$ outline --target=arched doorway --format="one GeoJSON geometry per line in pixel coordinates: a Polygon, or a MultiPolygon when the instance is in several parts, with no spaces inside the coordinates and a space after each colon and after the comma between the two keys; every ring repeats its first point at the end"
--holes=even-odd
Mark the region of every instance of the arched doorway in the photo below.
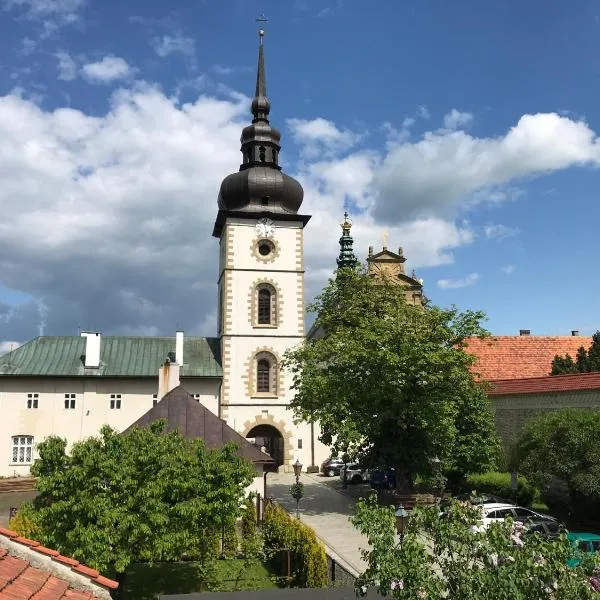
{"type": "Polygon", "coordinates": [[[284,464],[284,440],[282,435],[276,427],[268,424],[262,424],[254,427],[246,434],[246,438],[253,438],[256,446],[265,448],[266,452],[276,461],[277,466],[284,464]]]}

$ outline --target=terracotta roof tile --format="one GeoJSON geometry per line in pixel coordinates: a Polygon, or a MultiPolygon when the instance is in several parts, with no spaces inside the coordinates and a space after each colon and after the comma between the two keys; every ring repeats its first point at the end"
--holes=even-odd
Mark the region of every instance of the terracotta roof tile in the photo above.
{"type": "Polygon", "coordinates": [[[467,341],[466,351],[476,356],[477,360],[472,370],[482,378],[490,381],[542,377],[549,375],[553,358],[557,355],[570,354],[574,359],[579,347],[589,348],[591,341],[591,337],[576,336],[539,336],[526,335],[522,336],[493,336],[483,340],[472,338],[467,341]]]}
{"type": "Polygon", "coordinates": [[[575,374],[529,378],[500,380],[492,381],[488,394],[494,396],[525,394],[533,393],[537,394],[544,393],[569,392],[587,390],[600,390],[600,373],[585,373],[583,374],[575,374]]]}
{"type": "Polygon", "coordinates": [[[104,577],[96,570],[81,564],[75,559],[61,555],[56,551],[42,546],[37,541],[22,537],[12,530],[0,528],[0,600],[63,600],[96,600],[107,595],[107,591],[118,588],[118,582],[104,577]],[[98,586],[97,596],[91,592],[77,589],[77,581],[69,578],[69,568],[80,577],[86,577],[90,583],[98,586]],[[43,568],[49,559],[64,566],[65,580],[50,573],[43,568]],[[15,543],[22,547],[19,552],[14,551],[15,543]],[[19,555],[14,557],[11,552],[19,555]]]}

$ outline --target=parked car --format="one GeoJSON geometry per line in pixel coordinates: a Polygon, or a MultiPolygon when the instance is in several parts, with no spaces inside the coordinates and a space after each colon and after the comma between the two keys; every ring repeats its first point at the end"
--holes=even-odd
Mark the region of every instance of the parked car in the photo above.
{"type": "Polygon", "coordinates": [[[340,470],[339,476],[341,481],[344,481],[345,477],[347,477],[347,483],[358,484],[368,480],[369,476],[368,472],[363,469],[361,469],[358,463],[349,463],[346,467],[342,466],[340,470]]]}
{"type": "Polygon", "coordinates": [[[570,532],[567,537],[572,545],[574,550],[572,558],[567,561],[567,564],[572,567],[576,567],[580,564],[583,554],[594,553],[600,551],[600,535],[594,533],[578,532],[570,532]]]}
{"type": "Polygon", "coordinates": [[[555,539],[559,537],[561,533],[566,531],[564,524],[557,520],[544,518],[545,519],[534,519],[528,520],[525,524],[526,532],[525,530],[525,535],[532,535],[536,533],[547,539],[555,539]]]}
{"type": "Polygon", "coordinates": [[[382,468],[372,471],[370,474],[370,483],[372,488],[380,490],[385,489],[392,489],[396,487],[396,477],[395,470],[391,468],[382,468]]]}
{"type": "Polygon", "coordinates": [[[486,503],[481,505],[482,513],[481,527],[486,528],[493,522],[498,522],[503,520],[508,517],[512,518],[515,521],[523,522],[541,520],[558,521],[553,517],[536,512],[530,509],[503,503],[486,503]]]}
{"type": "Polygon", "coordinates": [[[320,468],[321,472],[327,476],[332,477],[339,474],[341,468],[343,467],[344,463],[341,458],[333,457],[329,457],[322,463],[320,468]]]}
{"type": "Polygon", "coordinates": [[[512,503],[508,500],[494,495],[484,493],[480,494],[473,495],[468,493],[458,494],[459,495],[454,496],[455,499],[461,501],[468,501],[475,505],[479,505],[489,503],[498,503],[510,505],[512,503]]]}

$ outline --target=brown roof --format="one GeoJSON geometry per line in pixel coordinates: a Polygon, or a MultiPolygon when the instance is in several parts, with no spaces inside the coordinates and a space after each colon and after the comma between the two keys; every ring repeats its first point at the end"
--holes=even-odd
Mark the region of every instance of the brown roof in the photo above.
{"type": "Polygon", "coordinates": [[[568,392],[580,390],[600,390],[600,372],[589,373],[573,374],[530,378],[503,380],[497,380],[492,383],[488,392],[489,396],[514,395],[519,394],[564,392],[568,392]]]}
{"type": "Polygon", "coordinates": [[[57,551],[44,547],[40,543],[20,536],[14,531],[0,527],[0,599],[23,600],[29,599],[42,600],[105,600],[110,598],[109,590],[118,588],[118,583],[101,575],[97,570],[88,567],[71,558],[62,555],[57,551]]]}
{"type": "Polygon", "coordinates": [[[237,432],[212,412],[192,397],[182,386],[178,386],[165,395],[159,402],[130,426],[125,432],[134,427],[147,427],[153,422],[164,418],[167,422],[165,431],[177,430],[185,437],[189,439],[203,439],[207,447],[211,449],[218,449],[229,443],[235,443],[239,446],[240,455],[252,462],[270,464],[275,462],[272,458],[237,432]]]}
{"type": "Polygon", "coordinates": [[[537,377],[543,377],[550,374],[552,361],[556,355],[570,354],[574,359],[579,347],[584,346],[587,350],[592,342],[592,337],[574,336],[538,336],[524,335],[522,336],[493,336],[486,339],[470,338],[467,343],[466,351],[476,356],[477,360],[473,370],[484,379],[491,381],[537,377]]]}

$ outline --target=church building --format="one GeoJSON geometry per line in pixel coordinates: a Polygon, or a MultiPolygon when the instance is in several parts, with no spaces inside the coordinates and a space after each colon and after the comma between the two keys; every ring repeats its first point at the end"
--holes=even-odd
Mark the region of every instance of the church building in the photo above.
{"type": "Polygon", "coordinates": [[[114,337],[86,331],[80,336],[38,337],[0,358],[0,476],[26,475],[36,456],[36,445],[52,434],[66,438],[69,444],[96,434],[105,423],[122,432],[152,410],[166,394],[180,385],[198,402],[247,439],[264,449],[282,469],[289,470],[297,458],[306,467],[316,467],[330,454],[328,448],[318,441],[319,429],[316,423],[295,422],[289,404],[293,396],[291,375],[281,366],[286,351],[305,340],[304,253],[304,229],[311,217],[301,212],[303,190],[299,182],[282,172],[279,162],[281,133],[268,122],[271,105],[266,93],[263,34],[260,30],[255,97],[251,103],[252,121],[241,133],[242,162],[239,171],[226,177],[221,185],[213,234],[219,243],[217,336],[212,338],[189,337],[178,331],[175,337],[114,337]]]}

